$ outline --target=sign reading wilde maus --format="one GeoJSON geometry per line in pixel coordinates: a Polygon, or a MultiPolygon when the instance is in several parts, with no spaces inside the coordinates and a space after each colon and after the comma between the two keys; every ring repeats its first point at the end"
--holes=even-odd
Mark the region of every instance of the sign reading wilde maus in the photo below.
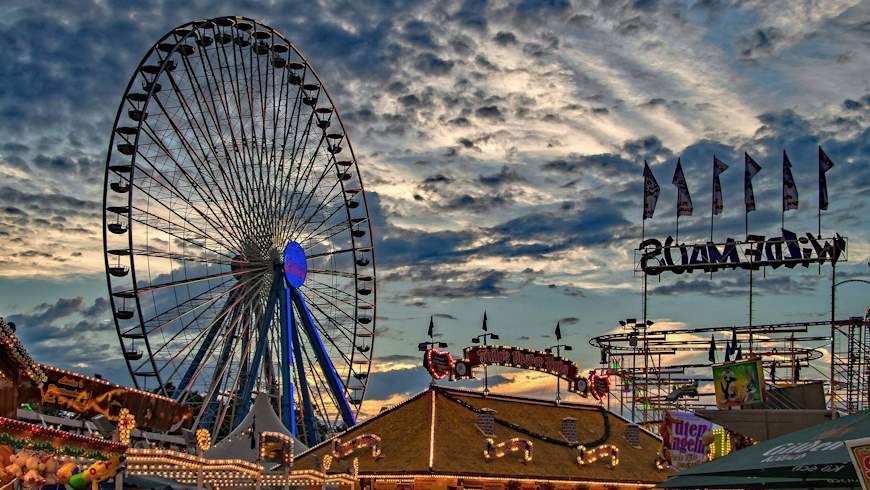
{"type": "Polygon", "coordinates": [[[847,239],[838,234],[831,238],[818,238],[809,233],[801,236],[782,228],[782,236],[774,237],[766,237],[762,235],[748,235],[746,241],[739,241],[729,238],[723,243],[675,244],[673,238],[669,236],[664,242],[654,238],[645,239],[639,246],[640,268],[645,274],[656,275],[666,272],[680,273],[697,271],[710,272],[725,269],[757,269],[763,267],[776,268],[782,266],[790,268],[800,265],[807,267],[811,264],[835,263],[846,260],[847,239]]]}
{"type": "Polygon", "coordinates": [[[569,382],[569,391],[586,396],[589,388],[587,379],[580,375],[579,368],[573,361],[566,359],[549,352],[508,346],[494,346],[477,346],[465,348],[463,352],[464,358],[455,362],[455,378],[460,379],[474,378],[473,373],[473,368],[485,365],[497,365],[545,372],[563,379],[569,382]]]}

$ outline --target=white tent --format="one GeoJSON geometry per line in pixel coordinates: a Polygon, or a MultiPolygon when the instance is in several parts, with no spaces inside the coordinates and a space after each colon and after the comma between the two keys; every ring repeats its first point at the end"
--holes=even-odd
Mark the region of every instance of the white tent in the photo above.
{"type": "MultiPolygon", "coordinates": [[[[204,457],[212,459],[240,459],[245,461],[254,462],[258,460],[259,442],[258,434],[262,432],[277,432],[287,435],[292,436],[291,432],[285,427],[271,406],[269,396],[265,394],[259,393],[255,397],[252,408],[238,426],[227,436],[205,452],[204,457]]],[[[294,456],[308,449],[305,445],[294,437],[294,456]]]]}

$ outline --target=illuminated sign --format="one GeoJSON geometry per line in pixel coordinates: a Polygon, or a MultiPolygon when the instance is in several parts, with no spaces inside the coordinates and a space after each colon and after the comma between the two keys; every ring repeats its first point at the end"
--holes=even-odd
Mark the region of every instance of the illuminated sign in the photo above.
{"type": "Polygon", "coordinates": [[[18,387],[19,401],[37,403],[43,406],[77,413],[86,417],[101,415],[117,423],[125,407],[134,418],[137,426],[164,431],[174,429],[192,418],[192,412],[185,406],[169,398],[147,392],[115,385],[104,380],[86,376],[45,365],[40,365],[46,376],[45,382],[40,386],[27,382],[20,383],[18,387]]]}
{"type": "Polygon", "coordinates": [[[283,253],[283,270],[285,278],[290,285],[294,288],[298,288],[304,283],[307,273],[307,260],[303,248],[297,242],[293,241],[286,246],[283,253]]]}
{"type": "Polygon", "coordinates": [[[429,348],[424,355],[424,366],[432,377],[437,380],[442,379],[448,375],[452,378],[455,366],[455,362],[450,352],[443,352],[433,348],[429,348]]]}
{"type": "Polygon", "coordinates": [[[835,263],[846,260],[847,238],[837,235],[832,238],[818,238],[809,233],[800,237],[787,229],[782,229],[782,236],[768,238],[761,235],[749,235],[745,241],[736,241],[730,238],[723,243],[675,244],[675,240],[670,236],[663,242],[654,238],[645,239],[639,246],[640,268],[645,274],[656,275],[666,272],[672,272],[676,274],[698,271],[709,272],[726,269],[757,269],[763,267],[777,268],[783,266],[790,268],[800,265],[807,267],[811,264],[835,263]]]}
{"type": "Polygon", "coordinates": [[[456,379],[467,379],[474,378],[473,368],[485,365],[496,365],[544,372],[558,377],[568,381],[570,391],[586,396],[589,386],[588,380],[580,375],[579,368],[574,362],[556,355],[550,352],[507,346],[475,346],[464,349],[463,359],[455,362],[454,374],[456,379]]]}

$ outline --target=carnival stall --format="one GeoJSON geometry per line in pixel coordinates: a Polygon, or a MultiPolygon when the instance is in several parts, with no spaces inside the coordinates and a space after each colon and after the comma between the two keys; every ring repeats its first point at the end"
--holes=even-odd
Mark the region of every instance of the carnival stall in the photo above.
{"type": "Polygon", "coordinates": [[[322,471],[326,473],[349,473],[357,477],[361,488],[374,490],[471,488],[491,490],[605,488],[650,488],[667,478],[669,471],[655,467],[655,460],[660,441],[653,435],[599,405],[564,403],[512,396],[498,395],[432,386],[427,390],[296,457],[293,470],[322,471]]]}

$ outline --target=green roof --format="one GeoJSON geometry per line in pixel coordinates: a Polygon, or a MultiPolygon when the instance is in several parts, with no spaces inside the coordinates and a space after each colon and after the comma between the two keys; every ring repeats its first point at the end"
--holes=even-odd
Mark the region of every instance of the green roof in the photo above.
{"type": "Polygon", "coordinates": [[[757,486],[773,486],[779,483],[801,483],[797,486],[806,486],[808,480],[819,481],[812,486],[847,486],[852,482],[858,482],[844,440],[870,437],[870,410],[839,418],[762,442],[707,463],[682,471],[661,486],[667,488],[697,488],[699,482],[712,488],[722,482],[721,486],[739,486],[747,484],[745,478],[755,477],[757,486]],[[766,485],[761,480],[769,480],[766,485]]]}

